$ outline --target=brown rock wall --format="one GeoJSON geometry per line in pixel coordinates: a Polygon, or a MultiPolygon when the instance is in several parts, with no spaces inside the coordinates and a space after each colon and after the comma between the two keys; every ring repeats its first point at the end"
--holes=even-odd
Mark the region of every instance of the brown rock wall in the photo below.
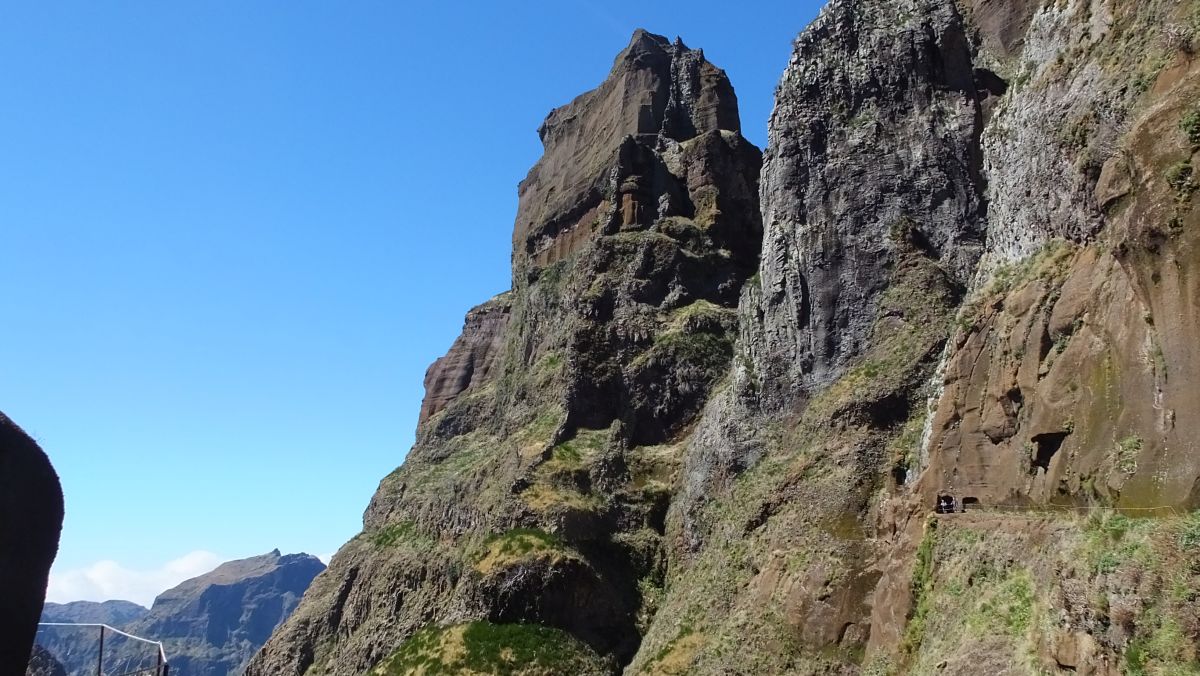
{"type": "Polygon", "coordinates": [[[477,384],[486,381],[491,372],[503,343],[511,308],[509,301],[503,296],[472,309],[467,315],[463,330],[446,355],[435,361],[427,371],[424,382],[426,393],[420,412],[419,425],[441,410],[462,393],[477,384]]]}

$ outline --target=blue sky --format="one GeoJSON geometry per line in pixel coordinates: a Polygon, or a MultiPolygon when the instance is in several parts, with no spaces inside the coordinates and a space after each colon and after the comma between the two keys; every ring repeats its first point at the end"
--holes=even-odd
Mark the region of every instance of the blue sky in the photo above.
{"type": "Polygon", "coordinates": [[[52,599],[151,596],[176,577],[221,560],[279,549],[328,555],[356,532],[376,482],[399,464],[412,442],[425,368],[455,339],[467,308],[507,288],[516,185],[541,152],[536,130],[546,113],[599,83],[636,26],[683,39],[727,70],[738,92],[746,136],[762,146],[774,91],[795,35],[816,14],[819,2],[526,2],[418,3],[286,1],[8,3],[0,11],[0,279],[5,330],[0,335],[0,407],[38,439],[56,464],[66,491],[67,513],[52,599]]]}

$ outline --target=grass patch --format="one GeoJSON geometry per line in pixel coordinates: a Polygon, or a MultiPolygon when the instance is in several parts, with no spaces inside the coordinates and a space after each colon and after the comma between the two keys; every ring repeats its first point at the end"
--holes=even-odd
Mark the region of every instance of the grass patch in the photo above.
{"type": "Polygon", "coordinates": [[[706,300],[699,300],[674,310],[669,316],[669,325],[671,330],[689,331],[699,327],[709,331],[712,327],[722,327],[736,321],[736,310],[720,306],[706,300]]]}
{"type": "Polygon", "coordinates": [[[1140,437],[1134,436],[1129,436],[1117,442],[1114,452],[1114,465],[1117,470],[1125,474],[1133,474],[1137,471],[1138,463],[1138,459],[1144,446],[1143,441],[1140,437]]]}
{"type": "Polygon", "coordinates": [[[400,522],[389,524],[369,535],[370,542],[377,548],[387,548],[405,546],[422,551],[427,551],[435,545],[434,539],[420,529],[414,521],[406,520],[400,522]]]}
{"type": "MultiPolygon", "coordinates": [[[[1006,662],[1011,673],[1040,673],[1035,666],[1053,655],[1045,641],[1068,614],[1086,604],[1086,614],[1105,627],[1119,627],[1123,638],[1113,640],[1101,633],[1094,634],[1100,642],[1118,653],[1121,673],[1149,676],[1172,674],[1200,676],[1200,646],[1194,641],[1200,626],[1197,592],[1200,587],[1200,513],[1158,518],[1133,518],[1111,510],[1097,510],[1084,519],[1070,515],[1031,520],[1023,516],[1010,521],[975,525],[953,520],[941,520],[935,543],[928,532],[917,549],[912,580],[914,606],[895,673],[937,673],[939,663],[965,655],[964,646],[979,646],[999,664],[1006,662]]],[[[1085,630],[1073,618],[1069,631],[1085,630]]]]}
{"type": "Polygon", "coordinates": [[[551,458],[547,465],[550,469],[574,469],[581,468],[602,452],[607,442],[609,434],[607,429],[596,430],[578,429],[573,438],[556,445],[551,451],[551,458]]]}
{"type": "Polygon", "coordinates": [[[1180,124],[1180,128],[1193,150],[1200,149],[1200,107],[1194,107],[1182,117],[1180,124]]]}
{"type": "Polygon", "coordinates": [[[711,383],[724,375],[733,357],[733,331],[737,321],[736,310],[722,307],[705,300],[700,300],[675,310],[668,316],[663,330],[656,335],[652,346],[636,358],[630,365],[634,371],[662,364],[672,364],[700,369],[711,383]]]}
{"type": "Polygon", "coordinates": [[[609,439],[609,429],[592,430],[578,429],[573,437],[556,445],[550,450],[549,458],[536,467],[529,478],[530,482],[520,493],[522,499],[533,509],[543,512],[560,508],[567,508],[588,511],[596,510],[604,504],[600,495],[591,491],[587,468],[603,451],[609,439]]]}
{"type": "Polygon", "coordinates": [[[982,632],[1003,628],[1010,636],[1019,637],[1027,632],[1033,619],[1034,587],[1028,572],[1023,569],[1011,569],[992,592],[984,596],[976,607],[969,622],[973,627],[982,632]]]}
{"type": "Polygon", "coordinates": [[[599,495],[588,493],[583,493],[573,487],[568,487],[547,478],[544,473],[539,473],[535,478],[535,482],[519,494],[523,501],[531,508],[539,512],[547,512],[552,510],[567,509],[583,511],[597,511],[603,507],[605,501],[599,495]]]}
{"type": "Polygon", "coordinates": [[[535,384],[539,387],[545,387],[551,384],[562,374],[564,366],[564,361],[561,355],[556,352],[549,352],[541,357],[532,367],[530,373],[530,377],[535,384]]]}
{"type": "Polygon", "coordinates": [[[603,661],[584,644],[561,630],[534,624],[496,624],[478,620],[468,624],[442,628],[428,628],[413,635],[374,672],[377,676],[475,674],[546,676],[561,674],[606,674],[603,661]]]}
{"type": "Polygon", "coordinates": [[[670,332],[657,337],[652,352],[669,354],[674,360],[691,363],[707,370],[719,368],[723,370],[732,358],[733,346],[730,336],[723,333],[686,333],[670,332]]]}
{"type": "Polygon", "coordinates": [[[525,456],[542,452],[551,441],[564,416],[559,408],[552,408],[538,412],[531,420],[513,434],[512,438],[516,443],[519,450],[525,456]]]}
{"type": "Polygon", "coordinates": [[[626,457],[631,477],[631,486],[638,491],[660,492],[669,491],[674,481],[674,475],[680,464],[688,436],[670,443],[657,445],[635,447],[626,457]]]}
{"type": "Polygon", "coordinates": [[[1189,515],[1184,519],[1177,538],[1178,546],[1185,552],[1196,552],[1200,553],[1200,511],[1195,511],[1189,515]]]}
{"type": "Polygon", "coordinates": [[[492,453],[500,442],[496,437],[481,430],[472,431],[443,440],[431,440],[417,453],[412,453],[405,462],[384,480],[385,485],[407,484],[409,490],[415,490],[423,493],[443,490],[447,484],[476,471],[492,458],[492,453]]]}
{"type": "Polygon", "coordinates": [[[477,571],[486,574],[520,563],[537,559],[553,562],[579,558],[576,552],[555,536],[539,529],[525,528],[518,528],[490,537],[483,545],[484,551],[474,567],[477,571]]]}
{"type": "Polygon", "coordinates": [[[1101,510],[1090,515],[1084,527],[1085,545],[1085,554],[1094,572],[1101,574],[1111,574],[1128,562],[1144,558],[1147,552],[1144,544],[1143,531],[1153,524],[1149,522],[1139,522],[1119,513],[1106,510],[1101,510]]]}
{"type": "Polygon", "coordinates": [[[918,547],[910,588],[912,596],[912,607],[900,648],[902,654],[908,656],[916,655],[923,642],[928,619],[932,608],[933,593],[934,553],[937,541],[937,519],[932,519],[927,522],[923,538],[918,547]]]}
{"type": "Polygon", "coordinates": [[[1190,160],[1183,160],[1169,167],[1166,173],[1165,178],[1168,185],[1174,193],[1176,201],[1180,203],[1189,202],[1193,193],[1200,187],[1196,182],[1193,169],[1190,160]]]}
{"type": "Polygon", "coordinates": [[[668,676],[673,676],[691,673],[691,665],[705,641],[703,635],[696,633],[690,625],[685,625],[676,637],[660,649],[641,671],[641,673],[668,676]]]}
{"type": "Polygon", "coordinates": [[[1125,674],[1129,676],[1146,676],[1164,674],[1175,676],[1200,676],[1200,662],[1196,662],[1196,647],[1180,626],[1177,621],[1152,610],[1143,619],[1141,630],[1128,644],[1123,655],[1125,674]]]}

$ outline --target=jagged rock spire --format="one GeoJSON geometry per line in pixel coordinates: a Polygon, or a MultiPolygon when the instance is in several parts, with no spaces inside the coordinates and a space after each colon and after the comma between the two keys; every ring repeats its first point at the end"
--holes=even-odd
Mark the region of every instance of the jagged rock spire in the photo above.
{"type": "Polygon", "coordinates": [[[608,77],[599,87],[550,112],[538,131],[546,151],[519,187],[520,200],[514,232],[514,274],[520,275],[528,258],[540,264],[561,258],[589,238],[595,224],[604,220],[604,209],[614,209],[615,197],[610,172],[626,137],[652,148],[660,143],[683,142],[714,131],[741,132],[735,92],[724,72],[706,60],[702,51],[689,49],[679,38],[675,41],[638,29],[618,56],[608,77]]]}

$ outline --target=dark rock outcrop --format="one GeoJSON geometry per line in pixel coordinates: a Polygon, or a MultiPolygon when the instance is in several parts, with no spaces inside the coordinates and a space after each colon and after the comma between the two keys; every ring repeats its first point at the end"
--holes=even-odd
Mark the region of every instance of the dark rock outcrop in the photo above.
{"type": "Polygon", "coordinates": [[[910,6],[889,2],[832,2],[799,38],[776,95],[762,189],[765,232],[761,298],[752,299],[762,317],[748,343],[764,385],[763,404],[776,409],[830,385],[865,350],[882,294],[887,290],[903,247],[911,242],[944,269],[957,286],[966,287],[982,250],[986,214],[979,139],[983,129],[980,102],[988,93],[978,91],[972,65],[972,48],[956,4],[948,0],[922,0],[910,6]]]}
{"type": "Polygon", "coordinates": [[[32,653],[26,673],[26,676],[67,676],[68,673],[65,668],[54,656],[54,655],[41,645],[35,644],[33,647],[32,653]]]}
{"type": "Polygon", "coordinates": [[[47,588],[49,571],[57,552],[64,511],[62,492],[58,478],[48,459],[35,442],[4,414],[0,412],[0,665],[14,665],[14,671],[28,663],[47,588]]]}

